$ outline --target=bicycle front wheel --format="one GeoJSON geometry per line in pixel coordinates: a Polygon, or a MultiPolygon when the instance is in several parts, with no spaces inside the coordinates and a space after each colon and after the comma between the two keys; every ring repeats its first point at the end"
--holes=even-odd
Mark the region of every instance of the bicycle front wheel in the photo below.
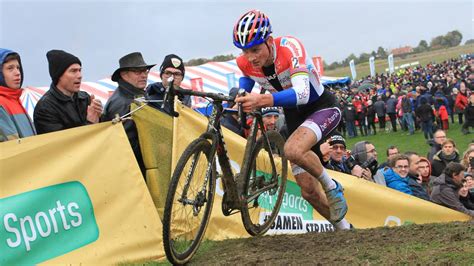
{"type": "Polygon", "coordinates": [[[261,235],[268,231],[273,223],[278,214],[283,198],[285,191],[287,177],[288,163],[283,151],[285,141],[281,135],[275,131],[267,131],[266,137],[262,135],[256,142],[254,148],[248,151],[251,155],[243,168],[243,196],[246,200],[246,204],[242,207],[241,213],[244,226],[247,232],[251,235],[261,235]]]}
{"type": "Polygon", "coordinates": [[[212,156],[211,145],[207,139],[199,138],[194,141],[185,149],[178,162],[174,171],[167,196],[164,212],[163,223],[163,240],[165,252],[168,259],[172,264],[184,264],[190,260],[197,250],[206,230],[209,220],[212,208],[215,191],[216,177],[215,163],[211,161],[212,156]]]}

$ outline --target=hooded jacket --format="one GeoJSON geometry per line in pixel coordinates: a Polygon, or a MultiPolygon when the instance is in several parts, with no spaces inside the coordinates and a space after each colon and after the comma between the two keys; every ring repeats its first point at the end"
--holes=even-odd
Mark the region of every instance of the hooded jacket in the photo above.
{"type": "Polygon", "coordinates": [[[413,195],[413,193],[411,189],[410,189],[408,177],[404,178],[403,178],[398,174],[391,168],[387,168],[383,173],[384,175],[387,187],[397,190],[406,194],[413,195]]]}
{"type": "MultiPolygon", "coordinates": [[[[33,124],[21,102],[19,97],[23,94],[23,89],[14,89],[7,87],[7,85],[2,71],[0,71],[0,142],[13,139],[31,136],[36,134],[33,124]]],[[[3,69],[3,65],[6,57],[11,54],[18,54],[13,51],[1,48],[0,49],[0,70],[3,69]]],[[[23,69],[21,64],[21,60],[19,60],[21,76],[21,85],[24,79],[23,73],[23,69]]]]}
{"type": "Polygon", "coordinates": [[[454,183],[453,178],[449,177],[443,174],[433,180],[433,188],[431,194],[431,198],[433,202],[464,213],[474,217],[474,210],[468,210],[461,202],[458,193],[460,186],[454,183]]]}
{"type": "Polygon", "coordinates": [[[460,162],[460,158],[459,154],[457,150],[455,150],[453,155],[449,158],[444,154],[442,150],[440,150],[433,156],[432,165],[432,174],[435,176],[440,176],[445,168],[449,162],[460,162]]]}

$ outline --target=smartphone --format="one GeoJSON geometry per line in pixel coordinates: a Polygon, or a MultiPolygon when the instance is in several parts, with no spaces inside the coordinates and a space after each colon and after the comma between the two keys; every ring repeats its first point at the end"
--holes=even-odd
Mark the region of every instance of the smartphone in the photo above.
{"type": "Polygon", "coordinates": [[[474,157],[470,159],[470,165],[473,170],[474,168],[474,157]]]}

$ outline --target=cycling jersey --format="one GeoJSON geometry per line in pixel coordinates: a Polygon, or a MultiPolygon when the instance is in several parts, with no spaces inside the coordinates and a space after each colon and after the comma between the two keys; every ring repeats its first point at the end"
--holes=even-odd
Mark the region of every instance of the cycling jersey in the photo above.
{"type": "Polygon", "coordinates": [[[244,75],[239,81],[239,86],[250,92],[253,87],[255,82],[259,83],[261,87],[266,89],[272,93],[274,100],[274,106],[295,107],[312,103],[318,100],[324,92],[324,88],[320,81],[320,78],[313,63],[311,58],[307,54],[301,42],[293,37],[286,36],[274,38],[274,47],[273,52],[274,64],[268,67],[256,68],[242,55],[237,58],[237,63],[244,75]]]}

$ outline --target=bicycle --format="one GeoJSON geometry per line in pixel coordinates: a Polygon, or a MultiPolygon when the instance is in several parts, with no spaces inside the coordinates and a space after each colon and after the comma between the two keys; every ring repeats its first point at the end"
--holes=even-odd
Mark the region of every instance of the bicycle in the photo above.
{"type": "MultiPolygon", "coordinates": [[[[283,150],[285,140],[277,131],[265,131],[260,110],[250,113],[254,118],[250,128],[250,133],[246,145],[240,173],[234,174],[230,165],[220,123],[220,119],[224,112],[223,102],[233,102],[234,98],[221,94],[175,89],[169,89],[168,101],[173,101],[174,92],[212,99],[213,105],[206,132],[189,144],[182,154],[176,165],[171,180],[166,200],[163,221],[163,239],[165,252],[169,261],[174,264],[183,264],[189,261],[197,251],[205,233],[211,214],[215,192],[216,180],[218,176],[216,169],[216,155],[222,170],[222,176],[224,193],[222,201],[222,213],[227,216],[240,212],[245,229],[252,236],[261,235],[269,230],[279,212],[286,186],[288,163],[283,150]]],[[[245,123],[245,115],[239,109],[242,125],[245,123]]]]}

